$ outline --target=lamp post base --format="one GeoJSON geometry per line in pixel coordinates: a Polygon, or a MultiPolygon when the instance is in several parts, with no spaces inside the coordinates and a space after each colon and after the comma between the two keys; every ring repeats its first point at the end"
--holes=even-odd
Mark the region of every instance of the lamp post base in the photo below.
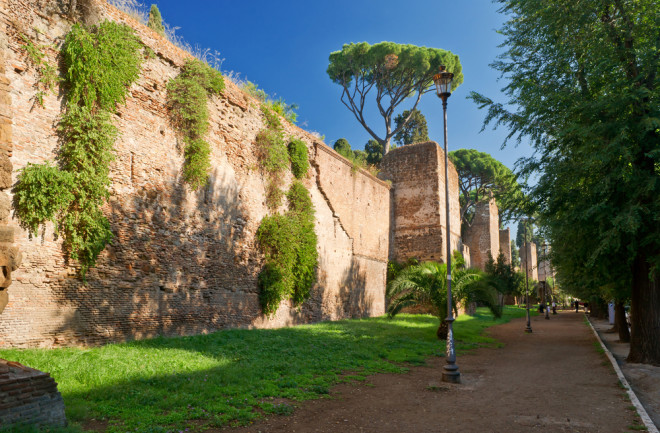
{"type": "Polygon", "coordinates": [[[457,384],[461,382],[461,375],[458,370],[458,366],[454,364],[455,365],[445,365],[442,374],[442,381],[444,382],[453,383],[457,384]]]}
{"type": "Polygon", "coordinates": [[[531,333],[533,332],[531,327],[529,326],[528,325],[525,329],[525,333],[531,333]]]}

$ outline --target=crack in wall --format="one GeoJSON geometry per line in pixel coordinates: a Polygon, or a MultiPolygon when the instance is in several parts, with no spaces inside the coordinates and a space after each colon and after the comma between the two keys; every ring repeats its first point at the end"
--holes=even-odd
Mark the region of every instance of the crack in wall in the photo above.
{"type": "Polygon", "coordinates": [[[336,225],[337,221],[342,230],[347,236],[351,243],[351,254],[355,257],[355,240],[350,235],[344,226],[339,215],[336,211],[329,197],[322,186],[320,178],[321,174],[320,165],[316,162],[317,151],[316,146],[320,146],[318,143],[314,143],[314,154],[310,161],[316,172],[316,185],[332,213],[333,218],[336,225]]]}

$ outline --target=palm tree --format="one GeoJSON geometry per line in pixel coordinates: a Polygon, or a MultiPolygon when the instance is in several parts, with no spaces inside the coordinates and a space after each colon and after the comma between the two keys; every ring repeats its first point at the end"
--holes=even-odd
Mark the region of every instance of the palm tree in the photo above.
{"type": "MultiPolygon", "coordinates": [[[[397,277],[388,284],[386,293],[389,301],[388,316],[393,317],[406,307],[421,306],[427,308],[441,320],[437,333],[439,339],[446,339],[447,333],[447,325],[444,319],[447,315],[447,291],[446,264],[434,262],[424,262],[420,264],[408,267],[401,271],[397,277]]],[[[501,317],[501,308],[497,300],[496,290],[488,284],[482,271],[475,269],[463,269],[459,268],[452,273],[452,310],[457,313],[456,302],[458,301],[465,305],[472,302],[477,302],[487,306],[496,317],[501,317]]]]}

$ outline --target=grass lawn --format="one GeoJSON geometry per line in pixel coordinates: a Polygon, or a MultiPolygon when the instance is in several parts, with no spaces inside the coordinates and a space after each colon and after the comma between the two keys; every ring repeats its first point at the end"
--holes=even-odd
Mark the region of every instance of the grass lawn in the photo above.
{"type": "MultiPolygon", "coordinates": [[[[328,393],[331,386],[342,381],[363,380],[366,375],[381,372],[405,372],[408,364],[422,364],[428,356],[444,356],[444,344],[435,337],[439,319],[426,315],[401,315],[391,320],[384,317],[323,323],[272,330],[227,330],[200,336],[150,339],[90,348],[0,350],[0,358],[15,361],[50,373],[58,383],[65,402],[69,422],[83,424],[93,419],[107,421],[109,432],[155,432],[201,430],[203,426],[218,427],[230,424],[247,424],[263,415],[291,413],[296,402],[320,397],[328,393]]],[[[482,308],[473,316],[459,316],[454,325],[456,345],[459,352],[495,341],[483,335],[484,328],[525,315],[525,310],[507,306],[503,319],[496,320],[482,308]]]]}

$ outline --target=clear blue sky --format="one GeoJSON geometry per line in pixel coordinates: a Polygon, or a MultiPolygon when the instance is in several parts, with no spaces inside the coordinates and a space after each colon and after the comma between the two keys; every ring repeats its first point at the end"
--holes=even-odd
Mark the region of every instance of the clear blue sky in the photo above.
{"type": "MultiPolygon", "coordinates": [[[[448,103],[449,149],[472,148],[489,153],[512,169],[518,157],[531,155],[532,150],[524,144],[517,147],[510,145],[504,150],[499,150],[507,131],[487,129],[479,134],[485,113],[466,97],[472,89],[496,100],[504,101],[499,89],[505,84],[497,81],[498,74],[488,66],[502,50],[498,47],[503,38],[495,32],[504,21],[504,16],[497,13],[497,5],[487,0],[465,0],[461,1],[431,0],[393,1],[389,0],[279,1],[254,0],[250,1],[202,1],[160,0],[157,4],[165,21],[171,26],[181,27],[176,32],[190,44],[219,51],[224,61],[221,69],[239,73],[272,95],[281,96],[289,103],[298,103],[298,124],[305,129],[325,135],[327,144],[331,146],[338,138],[345,137],[354,149],[362,149],[370,137],[340,101],[341,87],[331,82],[326,73],[329,53],[342,49],[344,43],[389,41],[445,49],[459,55],[463,66],[465,81],[452,95],[448,103]]],[[[440,101],[433,92],[423,96],[420,108],[427,118],[430,138],[442,144],[442,110],[440,101]]],[[[382,118],[375,113],[370,122],[383,137],[384,130],[382,118]]],[[[410,107],[413,102],[405,101],[402,110],[410,107]]]]}

